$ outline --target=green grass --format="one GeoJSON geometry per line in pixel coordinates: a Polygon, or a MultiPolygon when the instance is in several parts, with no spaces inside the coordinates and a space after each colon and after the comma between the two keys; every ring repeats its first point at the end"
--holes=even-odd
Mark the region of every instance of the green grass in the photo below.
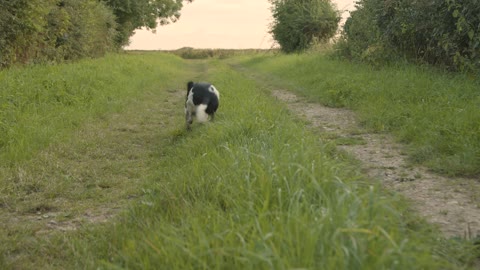
{"type": "Polygon", "coordinates": [[[15,269],[43,268],[50,264],[50,254],[58,251],[48,243],[41,244],[53,232],[69,231],[89,224],[107,221],[120,212],[132,201],[143,196],[142,186],[151,171],[150,162],[157,142],[168,140],[174,115],[183,111],[184,83],[192,77],[201,74],[202,66],[190,67],[175,56],[156,54],[141,55],[111,55],[102,59],[82,61],[74,64],[54,66],[40,66],[2,71],[2,95],[15,97],[21,106],[3,106],[2,114],[12,116],[4,119],[7,124],[8,133],[1,133],[1,140],[9,143],[3,145],[0,166],[0,243],[0,269],[4,265],[10,265],[15,269]],[[66,86],[74,103],[62,103],[55,98],[56,88],[44,89],[40,82],[49,80],[66,86]],[[85,92],[89,93],[90,99],[82,99],[85,92]],[[37,91],[42,91],[37,96],[31,95],[37,91]]]}
{"type": "Polygon", "coordinates": [[[152,56],[127,57],[118,55],[110,55],[101,61],[95,60],[84,60],[79,63],[50,66],[35,66],[19,69],[4,70],[0,72],[0,164],[19,162],[31,158],[38,150],[42,149],[51,142],[68,136],[68,133],[93,117],[97,117],[103,114],[118,111],[142,88],[151,88],[153,84],[174,76],[178,70],[180,62],[172,56],[163,56],[164,63],[157,67],[154,59],[148,59],[152,56]]]}
{"type": "Polygon", "coordinates": [[[475,176],[480,174],[480,81],[465,75],[450,74],[421,67],[406,65],[377,69],[364,65],[333,59],[324,54],[305,54],[301,55],[282,55],[253,57],[246,57],[236,63],[263,75],[255,75],[264,81],[268,81],[276,87],[282,87],[293,90],[315,102],[320,102],[331,107],[347,107],[356,111],[365,126],[376,132],[389,132],[394,134],[400,141],[409,145],[410,159],[414,162],[425,165],[438,172],[450,175],[465,176],[475,176]]]}
{"type": "Polygon", "coordinates": [[[324,144],[302,124],[295,121],[285,108],[272,100],[254,83],[218,62],[211,62],[207,79],[215,82],[222,95],[221,107],[215,123],[193,126],[193,132],[185,132],[182,124],[172,131],[172,144],[158,152],[159,166],[147,189],[149,194],[142,204],[136,205],[116,225],[84,232],[77,238],[73,237],[73,257],[83,259],[76,262],[78,268],[183,269],[410,269],[436,268],[455,269],[467,265],[462,256],[470,252],[460,242],[439,240],[438,233],[409,213],[404,202],[400,198],[389,195],[358,173],[358,168],[348,163],[335,153],[333,146],[324,144]]]}
{"type": "Polygon", "coordinates": [[[336,151],[334,143],[325,143],[281,104],[272,99],[262,86],[233,70],[220,60],[188,61],[161,54],[116,55],[90,62],[92,66],[119,67],[125,62],[130,68],[129,73],[116,75],[125,85],[117,85],[125,95],[118,95],[119,108],[88,118],[76,126],[64,127],[65,138],[53,138],[47,146],[20,162],[13,163],[5,172],[17,178],[1,178],[6,184],[13,186],[20,181],[35,183],[30,192],[2,189],[1,224],[5,229],[0,235],[0,269],[27,269],[37,268],[58,269],[461,269],[473,267],[476,254],[470,242],[439,238],[439,232],[414,215],[404,199],[387,192],[361,174],[359,168],[336,151]],[[190,133],[185,130],[183,107],[184,94],[174,91],[177,87],[183,90],[185,82],[191,78],[214,82],[221,93],[221,104],[214,123],[194,124],[190,133]],[[60,227],[76,223],[76,231],[61,231],[60,227]],[[10,208],[7,203],[15,201],[16,207],[10,208]],[[47,229],[53,224],[60,228],[47,229]]]}

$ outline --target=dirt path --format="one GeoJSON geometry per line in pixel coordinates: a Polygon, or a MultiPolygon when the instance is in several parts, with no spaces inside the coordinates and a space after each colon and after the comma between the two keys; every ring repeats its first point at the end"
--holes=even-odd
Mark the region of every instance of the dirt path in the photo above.
{"type": "Polygon", "coordinates": [[[184,119],[181,115],[184,96],[184,91],[173,89],[164,91],[148,91],[131,102],[120,112],[110,114],[86,123],[66,140],[53,144],[38,154],[37,158],[28,162],[17,168],[0,168],[0,176],[6,178],[11,185],[3,188],[0,196],[0,240],[4,244],[0,249],[0,269],[3,264],[12,265],[14,269],[31,269],[56,268],[48,265],[50,260],[59,259],[53,255],[59,242],[49,242],[62,236],[63,232],[74,231],[91,225],[110,222],[128,207],[131,202],[141,202],[148,191],[143,189],[157,164],[162,147],[170,143],[172,131],[179,127],[183,127],[183,122],[178,126],[176,121],[184,119]],[[11,189],[15,192],[5,192],[11,189]]]}
{"type": "Polygon", "coordinates": [[[464,179],[457,181],[430,172],[424,168],[411,166],[406,161],[406,156],[402,154],[402,145],[395,143],[393,139],[384,134],[376,134],[368,133],[359,126],[353,113],[347,109],[330,108],[317,104],[310,103],[290,92],[281,90],[275,90],[271,93],[278,99],[286,103],[289,109],[309,121],[313,127],[334,136],[355,143],[348,143],[338,146],[362,162],[362,166],[370,177],[381,179],[385,187],[402,194],[407,198],[411,200],[416,211],[430,222],[437,225],[446,237],[459,237],[470,239],[476,236],[480,236],[480,201],[476,198],[469,195],[469,186],[474,184],[472,180],[464,179]]]}

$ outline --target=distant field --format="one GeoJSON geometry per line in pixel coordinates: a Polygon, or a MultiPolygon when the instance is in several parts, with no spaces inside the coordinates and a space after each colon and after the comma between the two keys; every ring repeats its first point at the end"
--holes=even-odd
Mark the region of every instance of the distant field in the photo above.
{"type": "MultiPolygon", "coordinates": [[[[233,60],[211,58],[200,60],[185,60],[171,54],[135,52],[67,65],[13,69],[0,72],[1,143],[0,192],[0,237],[0,269],[322,269],[473,269],[478,253],[471,242],[458,239],[443,239],[437,230],[410,211],[409,204],[399,196],[385,191],[374,181],[362,175],[357,164],[336,150],[335,146],[321,140],[282,104],[269,96],[268,89],[230,67],[232,62],[265,74],[274,81],[288,82],[288,87],[316,99],[322,82],[328,91],[318,95],[318,100],[335,102],[332,106],[362,107],[354,102],[357,96],[347,85],[365,88],[369,85],[379,91],[390,87],[382,86],[374,87],[373,77],[366,78],[364,87],[347,78],[357,69],[347,63],[326,60],[320,56],[312,58],[327,65],[345,65],[346,73],[335,80],[316,64],[304,69],[303,65],[313,60],[299,56],[246,56],[233,60]],[[183,108],[186,81],[190,80],[213,81],[221,93],[221,103],[215,122],[202,125],[195,123],[191,132],[185,130],[183,108]],[[304,74],[312,68],[324,77],[308,80],[304,74]]],[[[361,110],[365,123],[381,131],[398,131],[370,122],[361,110]]]]}

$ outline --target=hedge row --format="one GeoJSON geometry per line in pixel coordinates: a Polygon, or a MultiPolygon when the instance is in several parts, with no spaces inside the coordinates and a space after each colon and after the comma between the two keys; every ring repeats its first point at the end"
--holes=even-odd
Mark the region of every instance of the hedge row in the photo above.
{"type": "Polygon", "coordinates": [[[101,2],[94,0],[10,0],[0,2],[0,67],[7,67],[17,63],[57,62],[65,60],[72,60],[85,57],[94,57],[103,55],[108,51],[115,49],[116,23],[115,17],[111,9],[106,6],[101,2]]]}
{"type": "Polygon", "coordinates": [[[341,51],[346,55],[353,58],[366,60],[371,62],[396,60],[400,57],[442,66],[457,70],[480,70],[480,0],[436,0],[422,1],[400,0],[358,0],[355,11],[351,12],[351,16],[346,22],[343,35],[343,41],[339,43],[341,51]]]}

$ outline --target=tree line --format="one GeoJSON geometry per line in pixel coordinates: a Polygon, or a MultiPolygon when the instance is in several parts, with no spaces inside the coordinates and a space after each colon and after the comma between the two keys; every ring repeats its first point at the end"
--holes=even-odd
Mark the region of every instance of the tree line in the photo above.
{"type": "MultiPolygon", "coordinates": [[[[101,56],[108,52],[120,49],[127,44],[135,29],[143,27],[154,29],[159,24],[165,24],[178,20],[183,3],[193,0],[0,0],[0,68],[8,67],[14,64],[54,62],[101,56]]],[[[376,64],[406,59],[445,67],[454,70],[479,71],[480,67],[480,0],[435,0],[423,1],[401,0],[358,0],[356,4],[356,9],[348,19],[337,43],[336,49],[343,56],[351,59],[365,61],[376,64]]],[[[273,22],[271,26],[271,33],[283,51],[288,53],[308,50],[314,43],[330,41],[337,34],[341,12],[333,5],[331,0],[269,0],[272,6],[273,22]]]]}
{"type": "Polygon", "coordinates": [[[180,16],[179,12],[185,2],[189,2],[193,0],[0,0],[0,68],[8,67],[14,64],[57,62],[79,59],[85,57],[98,57],[103,55],[107,52],[117,50],[128,44],[130,38],[136,29],[143,27],[154,30],[158,23],[165,24],[177,20],[180,16]]]}

